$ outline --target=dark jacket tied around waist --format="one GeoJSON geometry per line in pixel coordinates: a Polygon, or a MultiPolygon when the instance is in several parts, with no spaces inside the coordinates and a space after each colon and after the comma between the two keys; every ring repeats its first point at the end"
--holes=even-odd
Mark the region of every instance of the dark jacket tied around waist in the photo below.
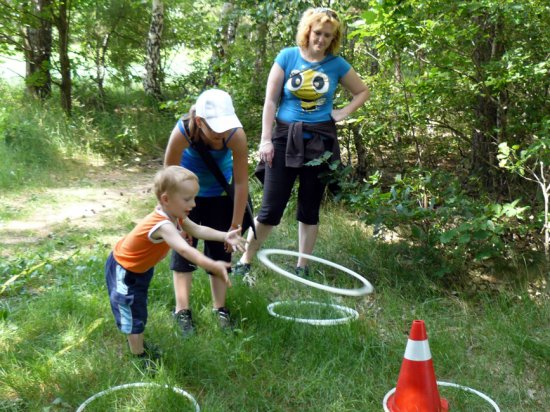
{"type": "Polygon", "coordinates": [[[313,123],[295,122],[289,123],[277,119],[276,138],[282,138],[287,137],[286,154],[285,166],[295,168],[303,167],[304,162],[319,158],[327,151],[332,152],[331,161],[340,160],[340,151],[336,131],[336,126],[333,120],[320,123],[313,123]],[[303,132],[309,132],[313,136],[309,139],[303,139],[303,132]]]}
{"type": "MultiPolygon", "coordinates": [[[[305,162],[316,159],[328,151],[332,153],[330,161],[341,160],[340,153],[339,143],[337,138],[335,122],[332,120],[320,123],[287,122],[277,119],[276,121],[277,125],[274,138],[287,139],[285,158],[285,166],[293,168],[301,168],[305,162]],[[303,139],[303,132],[309,132],[313,136],[309,139],[303,139]]],[[[265,162],[261,161],[257,164],[254,174],[263,185],[265,172],[265,162]]]]}

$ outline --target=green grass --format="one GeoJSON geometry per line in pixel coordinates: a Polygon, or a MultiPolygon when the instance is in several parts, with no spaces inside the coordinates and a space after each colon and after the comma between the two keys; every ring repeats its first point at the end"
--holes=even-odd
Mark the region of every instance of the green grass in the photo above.
{"type": "MultiPolygon", "coordinates": [[[[163,349],[163,363],[156,377],[144,376],[129,356],[124,336],[117,331],[110,310],[103,275],[103,265],[114,241],[131,229],[135,222],[154,206],[153,198],[129,195],[127,190],[137,184],[139,175],[126,169],[142,161],[135,158],[145,148],[161,157],[155,149],[167,137],[173,122],[147,109],[137,109],[119,95],[113,95],[106,111],[89,114],[77,103],[73,120],[66,122],[56,108],[27,102],[0,84],[4,99],[0,112],[0,187],[3,192],[0,203],[0,411],[73,411],[91,396],[112,386],[141,381],[179,387],[193,394],[204,411],[381,411],[382,398],[396,384],[412,320],[425,320],[437,379],[475,388],[494,399],[503,411],[546,411],[550,402],[550,306],[547,289],[534,294],[532,282],[544,282],[540,269],[522,261],[523,267],[477,267],[487,276],[511,280],[497,290],[472,288],[471,264],[464,262],[465,272],[438,280],[433,262],[409,241],[389,242],[372,238],[372,229],[341,208],[326,204],[315,254],[343,265],[365,276],[376,288],[372,295],[357,298],[332,295],[292,281],[254,262],[256,285],[252,288],[235,279],[226,301],[239,325],[234,334],[220,332],[212,315],[209,281],[203,272],[197,273],[193,284],[192,303],[198,334],[185,341],[179,336],[171,315],[174,305],[172,278],[166,260],[159,264],[151,287],[146,338],[163,349]],[[265,307],[273,301],[311,301],[344,305],[359,311],[358,320],[337,326],[313,326],[270,317],[265,307]],[[40,229],[5,230],[8,224],[58,214],[90,193],[102,198],[106,189],[120,190],[127,201],[88,224],[63,219],[40,229]],[[102,167],[102,157],[94,154],[98,148],[115,156],[127,150],[133,155],[128,161],[102,167]]],[[[90,404],[86,411],[191,411],[189,402],[169,390],[140,388],[114,392],[90,404]]],[[[281,224],[266,243],[264,247],[297,250],[297,229],[292,202],[281,224]]],[[[475,396],[452,388],[439,389],[454,411],[493,411],[491,407],[475,396]]],[[[359,287],[360,283],[328,267],[312,263],[312,279],[337,287],[359,287]]],[[[341,316],[332,309],[288,304],[278,307],[278,313],[290,316],[331,318],[341,316]]],[[[291,269],[295,260],[273,254],[272,261],[291,269]]],[[[259,188],[253,185],[256,205],[260,197],[259,188]]]]}
{"type": "MultiPolygon", "coordinates": [[[[549,403],[550,378],[547,366],[550,359],[549,308],[548,300],[533,301],[519,285],[498,293],[451,292],[425,274],[423,265],[413,266],[404,259],[408,246],[401,244],[386,244],[371,238],[367,229],[343,211],[330,207],[325,209],[316,254],[350,267],[366,276],[375,286],[375,294],[359,298],[333,296],[288,280],[255,263],[256,286],[251,288],[237,280],[228,295],[228,305],[240,323],[237,332],[227,335],[219,330],[212,316],[209,285],[205,273],[196,274],[191,300],[197,323],[197,336],[182,341],[171,318],[174,302],[170,272],[165,261],[158,266],[150,294],[150,317],[146,332],[147,339],[160,345],[164,353],[162,368],[156,377],[144,376],[128,356],[124,337],[118,332],[112,319],[103,279],[103,265],[110,247],[96,239],[124,234],[132,224],[132,219],[147,212],[152,202],[131,202],[128,208],[86,231],[73,230],[67,223],[55,228],[55,236],[20,251],[0,264],[0,285],[16,274],[24,273],[0,295],[0,410],[15,411],[73,410],[94,394],[115,385],[143,381],[181,387],[195,396],[203,411],[380,411],[383,395],[396,384],[412,319],[423,319],[426,323],[437,379],[472,387],[491,396],[503,411],[544,411],[549,403]],[[349,306],[359,311],[360,319],[345,325],[325,327],[306,325],[273,318],[267,313],[266,306],[275,300],[313,300],[349,306]],[[29,273],[24,271],[46,261],[46,264],[29,273]]],[[[107,395],[91,404],[86,410],[192,410],[189,403],[170,390],[158,389],[130,389],[107,395]]],[[[492,411],[489,406],[475,396],[450,388],[440,389],[455,411],[492,411]]],[[[296,249],[296,227],[291,210],[265,247],[296,249]]],[[[346,277],[326,269],[324,281],[335,286],[358,287],[346,277]]],[[[296,315],[334,317],[330,311],[318,311],[298,307],[296,315]]],[[[281,308],[285,314],[292,314],[292,307],[281,308]]],[[[292,266],[293,262],[281,259],[280,264],[292,266]]]]}

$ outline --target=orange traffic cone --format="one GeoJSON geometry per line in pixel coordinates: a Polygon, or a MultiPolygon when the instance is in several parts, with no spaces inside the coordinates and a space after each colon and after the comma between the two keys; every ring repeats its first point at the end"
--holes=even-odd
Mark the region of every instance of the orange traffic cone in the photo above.
{"type": "Polygon", "coordinates": [[[424,321],[420,320],[415,320],[412,325],[409,338],[395,391],[387,400],[387,407],[390,412],[447,412],[449,409],[448,401],[439,396],[435,374],[429,346],[424,321]]]}

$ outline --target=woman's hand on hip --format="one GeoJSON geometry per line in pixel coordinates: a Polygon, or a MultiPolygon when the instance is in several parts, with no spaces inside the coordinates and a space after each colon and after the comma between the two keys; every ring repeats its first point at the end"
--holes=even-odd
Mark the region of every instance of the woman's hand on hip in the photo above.
{"type": "Polygon", "coordinates": [[[335,122],[338,122],[345,119],[347,116],[342,109],[333,109],[331,113],[331,116],[335,122]]]}

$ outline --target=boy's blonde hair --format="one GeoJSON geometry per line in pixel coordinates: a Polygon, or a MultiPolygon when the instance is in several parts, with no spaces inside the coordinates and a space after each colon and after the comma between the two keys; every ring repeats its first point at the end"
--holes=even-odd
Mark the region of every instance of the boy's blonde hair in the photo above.
{"type": "Polygon", "coordinates": [[[299,23],[296,38],[297,45],[303,49],[307,48],[309,45],[309,38],[312,26],[318,24],[331,23],[334,28],[334,37],[330,45],[327,50],[327,53],[336,54],[340,47],[342,32],[342,27],[337,15],[334,11],[328,8],[310,8],[305,11],[299,23]]]}
{"type": "Polygon", "coordinates": [[[160,202],[160,198],[163,193],[168,193],[170,194],[176,192],[184,181],[190,180],[194,180],[198,183],[198,178],[193,172],[180,166],[169,166],[158,171],[155,176],[154,181],[154,189],[156,197],[160,202]]]}

